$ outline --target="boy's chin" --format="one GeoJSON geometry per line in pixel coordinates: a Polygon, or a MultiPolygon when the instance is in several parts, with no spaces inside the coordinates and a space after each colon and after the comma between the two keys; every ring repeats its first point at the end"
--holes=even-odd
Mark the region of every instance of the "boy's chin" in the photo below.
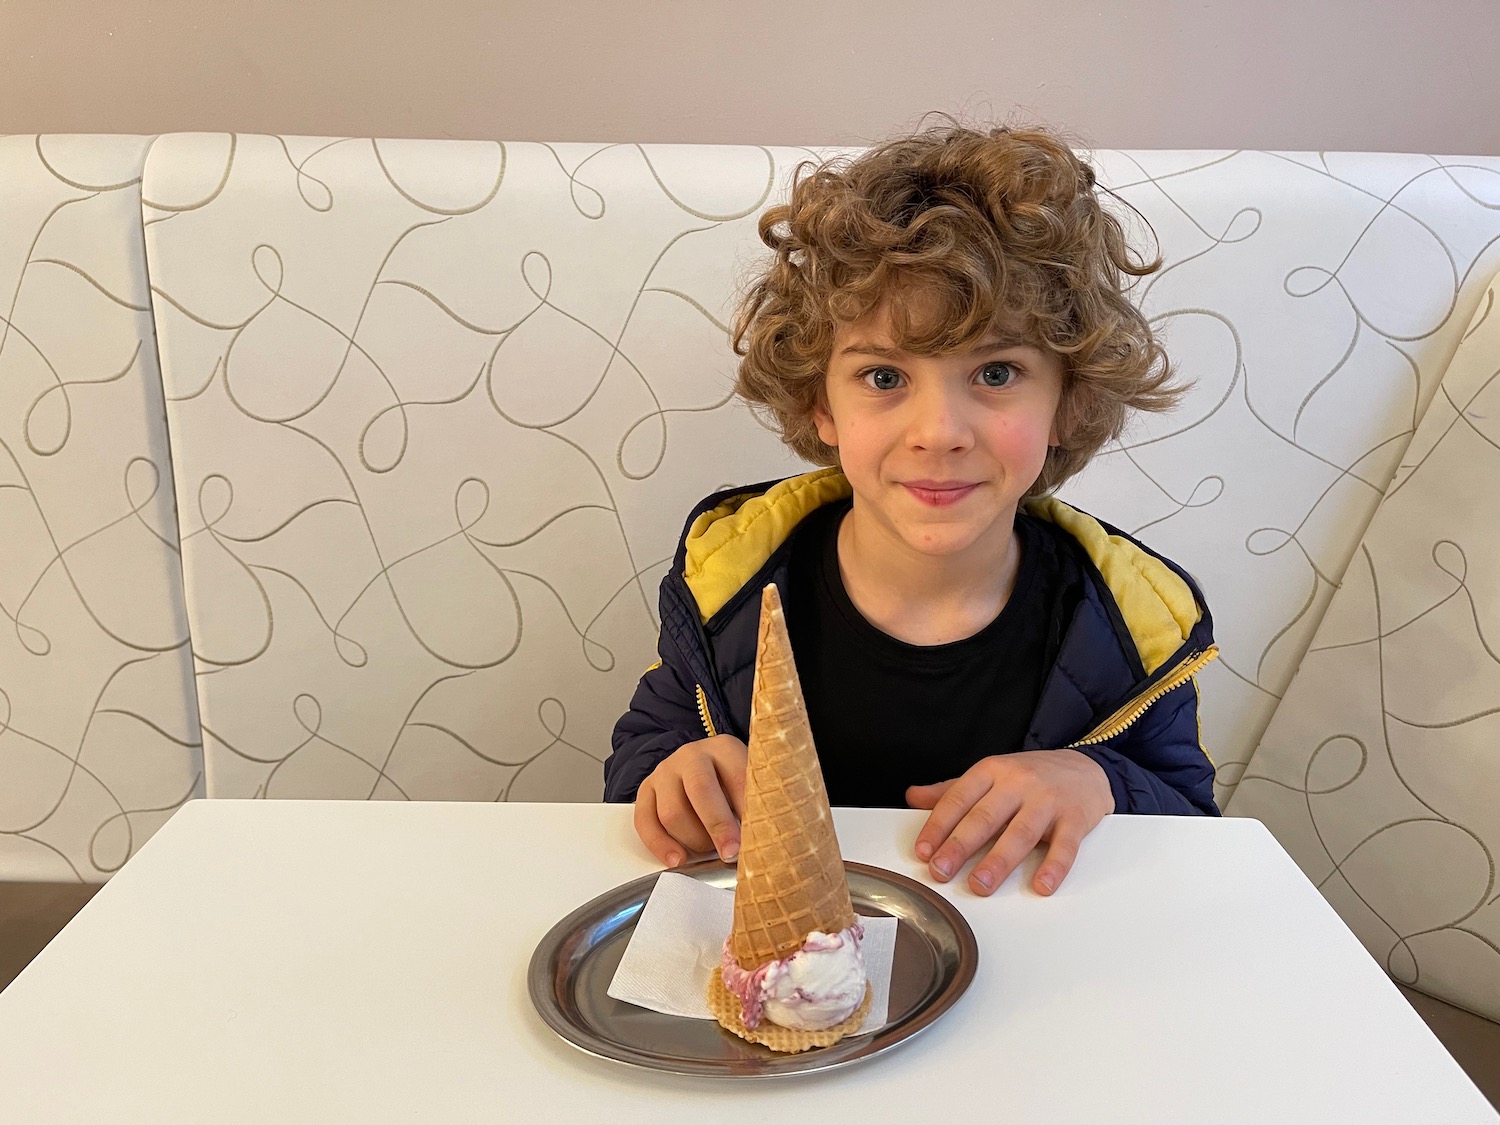
{"type": "Polygon", "coordinates": [[[970,527],[949,527],[940,529],[910,529],[903,537],[910,549],[934,559],[940,559],[965,554],[985,540],[984,530],[970,527]]]}

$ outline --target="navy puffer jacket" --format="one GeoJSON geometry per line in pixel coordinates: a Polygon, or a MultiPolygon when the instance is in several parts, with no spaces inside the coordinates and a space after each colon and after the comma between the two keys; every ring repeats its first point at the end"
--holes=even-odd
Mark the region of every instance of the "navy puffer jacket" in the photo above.
{"type": "MultiPolygon", "coordinates": [[[[1196,673],[1217,655],[1210,614],[1192,577],[1126,534],[1051,497],[1026,502],[1027,511],[1062,528],[1078,541],[1086,588],[1042,689],[1023,750],[1074,748],[1096,760],[1109,776],[1117,813],[1219,814],[1212,793],[1214,768],[1199,741],[1196,673]]],[[[851,494],[847,479],[833,468],[716,494],[695,507],[660,592],[659,662],[644,674],[612,737],[613,753],[604,765],[606,801],[629,802],[658,763],[683,744],[723,732],[747,740],[761,588],[773,580],[786,596],[791,531],[812,509],[851,494]]]]}

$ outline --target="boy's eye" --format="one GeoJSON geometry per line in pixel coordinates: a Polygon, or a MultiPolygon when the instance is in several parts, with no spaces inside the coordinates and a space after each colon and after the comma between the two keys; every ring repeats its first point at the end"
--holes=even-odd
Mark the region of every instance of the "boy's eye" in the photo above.
{"type": "Polygon", "coordinates": [[[900,373],[891,368],[885,367],[871,369],[864,373],[864,378],[868,384],[878,390],[892,390],[899,386],[901,381],[900,373]]]}
{"type": "Polygon", "coordinates": [[[1014,380],[1016,372],[1010,363],[1002,361],[995,361],[986,364],[980,369],[979,378],[984,385],[991,387],[1004,387],[1014,380]]]}

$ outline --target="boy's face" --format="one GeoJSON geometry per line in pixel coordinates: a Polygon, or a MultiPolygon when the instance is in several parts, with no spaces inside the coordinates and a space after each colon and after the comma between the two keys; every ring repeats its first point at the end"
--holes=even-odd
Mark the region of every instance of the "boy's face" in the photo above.
{"type": "Polygon", "coordinates": [[[1058,444],[1055,419],[1063,385],[1062,361],[1033,346],[999,343],[968,356],[921,356],[889,351],[892,343],[887,306],[882,305],[861,322],[838,326],[824,384],[826,406],[815,407],[814,418],[821,440],[838,448],[841,466],[852,484],[861,521],[928,557],[992,552],[1001,559],[1009,548],[1016,505],[1041,472],[1049,445],[1058,444]]]}

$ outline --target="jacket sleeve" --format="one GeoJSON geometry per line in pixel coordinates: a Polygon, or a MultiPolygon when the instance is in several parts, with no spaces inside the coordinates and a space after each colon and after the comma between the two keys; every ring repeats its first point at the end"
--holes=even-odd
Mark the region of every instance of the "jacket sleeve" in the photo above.
{"type": "Polygon", "coordinates": [[[647,670],[637,685],[628,710],[617,722],[612,734],[612,753],[604,764],[605,802],[632,803],[641,784],[662,760],[685,743],[706,737],[697,708],[696,686],[680,668],[680,657],[664,631],[659,640],[660,663],[647,670]]]}
{"type": "Polygon", "coordinates": [[[1200,815],[1221,815],[1213,796],[1214,768],[1199,740],[1197,679],[1193,679],[1157,700],[1138,720],[1115,740],[1076,748],[1097,762],[1106,771],[1115,800],[1116,813],[1200,815]]]}

